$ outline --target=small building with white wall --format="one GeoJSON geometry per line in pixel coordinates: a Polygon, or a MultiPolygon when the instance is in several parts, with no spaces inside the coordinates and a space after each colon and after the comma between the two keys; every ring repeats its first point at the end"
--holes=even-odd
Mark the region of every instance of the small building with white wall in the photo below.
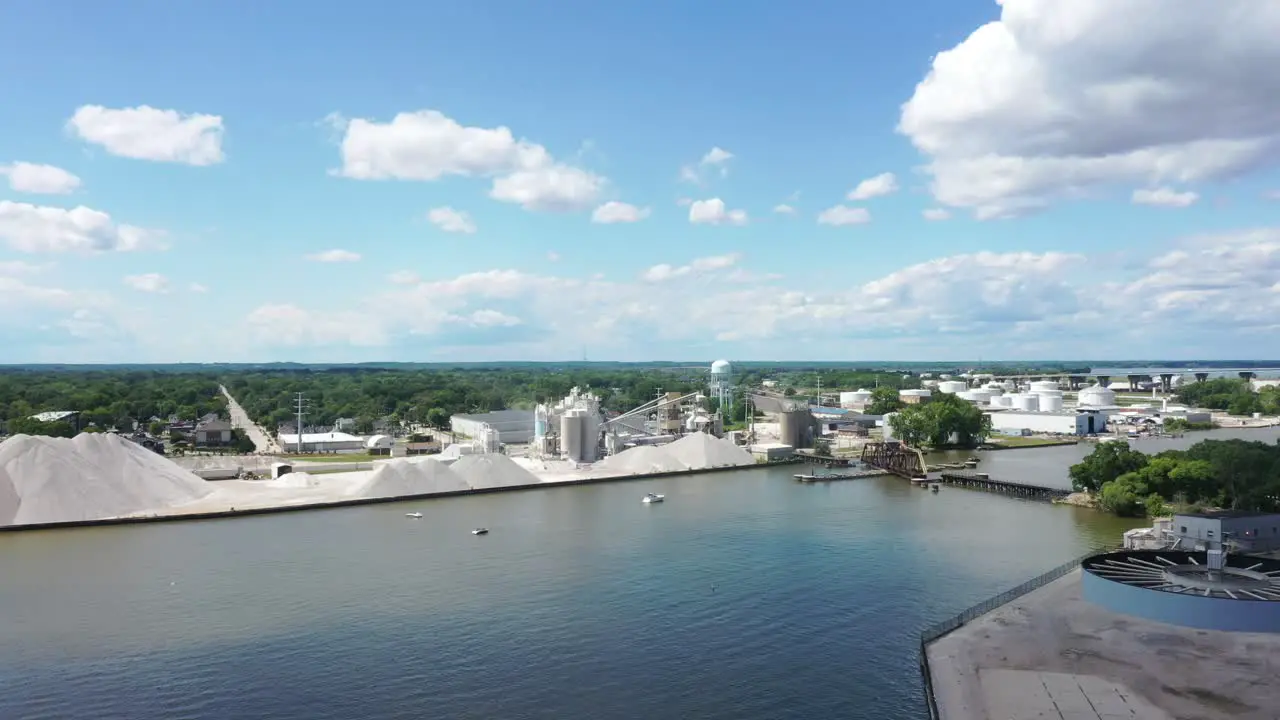
{"type": "Polygon", "coordinates": [[[499,433],[499,441],[503,444],[527,444],[533,439],[534,433],[535,416],[533,411],[519,410],[500,410],[481,414],[459,414],[451,416],[450,429],[456,435],[462,435],[475,440],[481,440],[485,427],[491,428],[499,433]]]}
{"type": "Polygon", "coordinates": [[[1041,433],[1068,435],[1087,435],[1105,431],[1106,415],[1100,412],[1040,412],[1006,411],[989,413],[992,430],[1002,434],[1041,433]]]}
{"type": "Polygon", "coordinates": [[[301,445],[299,449],[299,436],[295,433],[281,433],[278,437],[281,445],[287,453],[298,451],[305,453],[320,452],[352,452],[365,450],[365,442],[364,438],[340,432],[330,432],[328,433],[304,433],[301,437],[301,445]]]}

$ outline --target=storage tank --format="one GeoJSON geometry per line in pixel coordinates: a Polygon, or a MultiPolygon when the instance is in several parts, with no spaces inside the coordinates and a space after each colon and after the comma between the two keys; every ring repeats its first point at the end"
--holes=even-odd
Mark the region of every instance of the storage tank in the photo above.
{"type": "Polygon", "coordinates": [[[948,380],[939,383],[938,388],[940,392],[952,394],[961,392],[968,389],[968,384],[962,381],[948,380]]]}
{"type": "Polygon", "coordinates": [[[1039,410],[1039,396],[1029,393],[1021,393],[1013,396],[1013,405],[1017,410],[1024,411],[1035,412],[1039,410]]]}
{"type": "Polygon", "coordinates": [[[883,440],[887,442],[893,440],[894,438],[891,425],[891,420],[899,414],[897,412],[884,414],[882,421],[883,421],[882,436],[883,440]]]}
{"type": "Polygon", "coordinates": [[[534,421],[534,434],[535,446],[547,434],[548,412],[545,405],[540,404],[535,408],[534,421]]]}
{"type": "Polygon", "coordinates": [[[1002,394],[1008,390],[1005,383],[996,382],[992,381],[985,384],[983,389],[990,393],[992,395],[998,395],[1002,394]]]}
{"type": "Polygon", "coordinates": [[[500,452],[501,444],[499,431],[490,427],[486,427],[481,430],[480,437],[480,452],[492,454],[500,452]]]}
{"type": "Polygon", "coordinates": [[[1004,394],[996,395],[991,397],[989,402],[992,407],[1000,407],[1007,408],[1012,407],[1012,395],[1004,394]]]}
{"type": "Polygon", "coordinates": [[[845,391],[840,393],[840,404],[842,408],[853,408],[860,407],[870,402],[872,395],[871,390],[862,389],[855,391],[845,391]]]}
{"type": "Polygon", "coordinates": [[[780,442],[798,449],[810,446],[811,428],[813,421],[812,414],[807,410],[795,410],[781,413],[780,418],[780,442]]]}
{"type": "Polygon", "coordinates": [[[1039,395],[1039,406],[1041,411],[1046,412],[1060,412],[1063,408],[1063,397],[1060,393],[1056,394],[1043,393],[1039,395]]]}
{"type": "Polygon", "coordinates": [[[923,398],[932,396],[932,391],[926,388],[922,388],[920,389],[904,389],[899,392],[899,397],[919,397],[923,398]]]}
{"type": "Polygon", "coordinates": [[[585,415],[581,409],[569,409],[561,416],[560,439],[561,451],[564,459],[576,462],[581,462],[583,457],[582,441],[584,432],[585,415]]]}
{"type": "Polygon", "coordinates": [[[1057,391],[1061,389],[1058,382],[1054,380],[1039,380],[1030,383],[1030,391],[1034,393],[1050,391],[1057,391]]]}
{"type": "Polygon", "coordinates": [[[1116,397],[1114,391],[1099,385],[1095,385],[1086,388],[1080,391],[1078,397],[1078,405],[1084,407],[1107,407],[1114,406],[1116,397]]]}
{"type": "Polygon", "coordinates": [[[988,404],[993,394],[985,389],[980,388],[969,391],[972,401],[979,404],[988,404]]]}

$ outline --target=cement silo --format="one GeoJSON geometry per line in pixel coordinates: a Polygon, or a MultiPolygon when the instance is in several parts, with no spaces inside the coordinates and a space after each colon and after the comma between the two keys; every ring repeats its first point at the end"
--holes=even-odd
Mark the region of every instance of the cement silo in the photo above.
{"type": "Polygon", "coordinates": [[[579,409],[571,409],[565,411],[561,417],[560,430],[560,447],[564,459],[574,462],[583,462],[583,437],[586,418],[584,412],[579,409]]]}
{"type": "Polygon", "coordinates": [[[798,449],[811,446],[813,418],[809,410],[802,410],[783,411],[779,416],[780,436],[780,442],[798,449]]]}
{"type": "Polygon", "coordinates": [[[601,418],[598,411],[588,410],[583,411],[581,426],[581,462],[595,462],[598,458],[601,418]]]}

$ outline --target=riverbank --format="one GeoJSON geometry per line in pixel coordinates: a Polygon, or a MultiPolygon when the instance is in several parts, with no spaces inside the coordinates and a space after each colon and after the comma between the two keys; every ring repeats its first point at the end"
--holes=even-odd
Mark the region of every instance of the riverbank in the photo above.
{"type": "MultiPolygon", "coordinates": [[[[149,514],[85,520],[0,526],[0,532],[13,532],[185,521],[206,520],[300,512],[310,510],[319,510],[467,496],[608,483],[613,482],[651,480],[698,474],[748,470],[791,464],[795,461],[762,464],[705,468],[627,475],[570,477],[517,485],[382,497],[354,497],[306,502],[279,502],[257,506],[230,506],[225,509],[206,509],[206,500],[149,514]]],[[[264,481],[223,481],[218,484],[224,486],[238,482],[259,484],[264,481]]],[[[349,478],[354,482],[364,478],[349,478]]]]}

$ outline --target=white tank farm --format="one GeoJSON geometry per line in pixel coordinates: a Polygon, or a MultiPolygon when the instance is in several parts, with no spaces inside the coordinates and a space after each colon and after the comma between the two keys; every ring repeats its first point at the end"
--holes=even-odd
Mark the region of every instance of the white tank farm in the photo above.
{"type": "Polygon", "coordinates": [[[1034,381],[1030,383],[1030,392],[1034,393],[1045,392],[1059,391],[1060,387],[1058,382],[1053,380],[1042,380],[1038,381],[1034,381]]]}
{"type": "Polygon", "coordinates": [[[1012,395],[1004,394],[999,395],[995,395],[990,398],[989,404],[993,407],[999,407],[1008,408],[1012,407],[1012,395]]]}
{"type": "Polygon", "coordinates": [[[1114,406],[1116,397],[1114,391],[1099,385],[1095,385],[1086,388],[1080,391],[1078,397],[1078,405],[1084,407],[1105,407],[1114,406]]]}
{"type": "Polygon", "coordinates": [[[1004,383],[994,382],[988,382],[983,387],[983,389],[992,395],[1000,395],[1005,393],[1008,389],[1004,383]]]}
{"type": "Polygon", "coordinates": [[[872,396],[872,391],[864,389],[860,389],[856,391],[844,391],[839,394],[841,408],[853,408],[862,406],[869,402],[872,396]]]}
{"type": "Polygon", "coordinates": [[[1021,393],[1013,395],[1013,407],[1021,411],[1035,412],[1039,410],[1039,398],[1037,395],[1028,393],[1021,393]]]}
{"type": "Polygon", "coordinates": [[[1039,395],[1039,407],[1042,412],[1060,412],[1063,408],[1063,396],[1060,394],[1043,393],[1039,395]]]}
{"type": "Polygon", "coordinates": [[[931,397],[932,391],[926,388],[922,388],[918,389],[905,389],[899,391],[899,398],[914,397],[924,398],[931,397]]]}
{"type": "Polygon", "coordinates": [[[943,393],[954,394],[968,390],[968,385],[964,381],[947,380],[939,383],[938,390],[943,393]]]}

